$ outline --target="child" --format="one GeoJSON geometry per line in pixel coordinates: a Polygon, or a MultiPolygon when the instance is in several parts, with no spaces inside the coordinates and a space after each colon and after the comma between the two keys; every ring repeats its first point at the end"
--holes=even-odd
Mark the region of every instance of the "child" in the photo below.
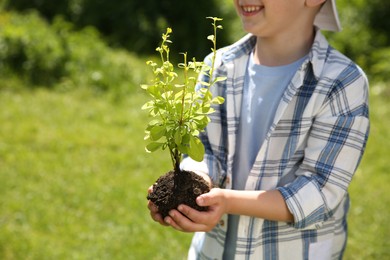
{"type": "Polygon", "coordinates": [[[194,171],[202,175],[216,187],[197,198],[198,205],[210,207],[207,212],[200,212],[182,204],[164,220],[150,201],[148,205],[153,220],[185,232],[196,232],[189,252],[190,259],[341,259],[346,245],[347,210],[349,206],[348,187],[364,152],[369,130],[368,107],[368,83],[364,72],[349,59],[330,47],[320,30],[338,31],[340,27],[334,0],[234,0],[236,10],[248,35],[234,44],[218,51],[216,77],[226,76],[227,80],[214,86],[213,93],[225,97],[225,103],[217,107],[210,123],[201,138],[206,148],[206,154],[203,163],[197,163],[187,157],[182,163],[182,168],[194,171]]]}

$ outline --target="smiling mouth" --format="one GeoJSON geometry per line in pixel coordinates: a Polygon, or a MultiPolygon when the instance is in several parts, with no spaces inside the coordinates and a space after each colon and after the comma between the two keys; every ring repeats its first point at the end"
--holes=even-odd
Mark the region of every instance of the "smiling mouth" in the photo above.
{"type": "Polygon", "coordinates": [[[261,6],[255,6],[250,5],[248,6],[241,6],[242,9],[244,13],[249,14],[251,14],[259,12],[262,8],[261,6]]]}

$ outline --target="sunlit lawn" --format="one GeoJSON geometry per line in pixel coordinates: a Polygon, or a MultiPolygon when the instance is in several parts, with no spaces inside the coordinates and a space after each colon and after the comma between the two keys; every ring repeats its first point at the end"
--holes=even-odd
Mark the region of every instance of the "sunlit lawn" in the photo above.
{"type": "Polygon", "coordinates": [[[144,96],[135,94],[132,99],[115,105],[107,99],[91,97],[88,92],[77,92],[64,94],[40,90],[39,91],[14,93],[0,92],[0,259],[177,259],[177,256],[186,254],[186,242],[191,236],[161,228],[150,220],[146,206],[146,197],[147,187],[152,184],[159,174],[164,172],[170,167],[163,155],[156,154],[152,156],[144,152],[143,134],[145,125],[145,117],[139,113],[144,96]]]}
{"type": "MultiPolygon", "coordinates": [[[[191,236],[161,227],[150,220],[146,206],[146,190],[159,175],[170,169],[169,158],[166,153],[148,154],[144,152],[143,132],[147,120],[140,108],[146,98],[139,92],[117,104],[102,96],[91,95],[88,91],[76,91],[65,93],[46,90],[31,91],[0,91],[0,259],[173,259],[184,259],[191,236]]],[[[351,187],[352,205],[350,217],[350,236],[345,259],[390,259],[389,238],[390,201],[388,193],[390,180],[388,167],[390,140],[389,132],[390,122],[389,93],[377,87],[372,90],[371,111],[373,122],[367,153],[351,187]]]]}

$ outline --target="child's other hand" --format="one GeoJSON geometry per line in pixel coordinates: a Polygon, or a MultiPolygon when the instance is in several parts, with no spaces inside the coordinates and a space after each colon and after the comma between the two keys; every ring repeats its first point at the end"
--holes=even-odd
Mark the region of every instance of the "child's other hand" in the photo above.
{"type": "Polygon", "coordinates": [[[197,204],[200,206],[207,206],[209,210],[205,211],[198,211],[186,205],[179,205],[178,210],[172,210],[169,212],[169,216],[164,219],[165,223],[180,231],[187,232],[192,232],[203,231],[207,232],[214,228],[220,220],[223,214],[227,213],[227,202],[225,192],[225,190],[217,188],[211,189],[208,193],[200,195],[197,199],[197,204]]]}
{"type": "MultiPolygon", "coordinates": [[[[148,206],[147,204],[149,211],[150,209],[150,215],[153,220],[160,223],[161,225],[168,226],[168,225],[164,220],[162,217],[162,215],[158,212],[158,208],[157,207],[154,203],[149,200],[148,201],[148,206]]],[[[148,189],[148,194],[150,194],[153,190],[153,186],[150,186],[148,189]]]]}

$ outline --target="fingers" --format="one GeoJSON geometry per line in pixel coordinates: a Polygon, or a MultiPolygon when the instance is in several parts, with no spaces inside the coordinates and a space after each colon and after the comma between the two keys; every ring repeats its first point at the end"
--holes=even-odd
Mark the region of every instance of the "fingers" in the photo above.
{"type": "Polygon", "coordinates": [[[168,216],[164,219],[161,214],[160,214],[156,205],[150,201],[148,201],[148,207],[150,211],[150,215],[153,220],[164,226],[170,226],[175,229],[184,232],[208,231],[212,229],[205,223],[208,218],[201,215],[205,212],[200,212],[185,205],[180,205],[177,210],[171,210],[168,216]]]}
{"type": "MultiPolygon", "coordinates": [[[[159,212],[157,207],[154,203],[149,200],[148,199],[148,204],[147,206],[150,211],[150,215],[153,220],[159,223],[164,226],[170,226],[164,220],[162,216],[159,212]]],[[[152,193],[153,191],[153,185],[151,185],[148,189],[148,194],[152,193]]]]}
{"type": "Polygon", "coordinates": [[[184,204],[179,206],[177,210],[173,210],[169,212],[170,217],[165,220],[173,227],[178,230],[185,232],[190,232],[203,231],[207,232],[213,229],[221,218],[221,214],[220,214],[218,209],[211,208],[207,211],[198,211],[184,204]]]}
{"type": "Polygon", "coordinates": [[[225,208],[223,202],[224,194],[221,189],[213,189],[208,193],[198,196],[197,201],[198,206],[207,206],[209,210],[205,211],[199,211],[192,208],[186,205],[182,204],[175,210],[170,211],[170,217],[166,219],[167,223],[168,223],[174,228],[178,230],[186,232],[203,231],[210,231],[218,222],[224,213],[225,208]]]}
{"type": "Polygon", "coordinates": [[[192,222],[199,223],[206,223],[209,216],[205,214],[202,214],[205,212],[201,212],[192,208],[188,206],[183,204],[184,205],[179,205],[178,210],[181,214],[183,214],[186,218],[191,220],[192,222]]]}
{"type": "Polygon", "coordinates": [[[179,205],[178,209],[174,209],[169,212],[169,216],[165,217],[165,220],[162,216],[158,211],[158,209],[153,203],[149,201],[148,206],[152,219],[157,222],[164,226],[170,226],[175,229],[183,232],[210,231],[218,222],[221,216],[220,214],[213,210],[209,211],[198,211],[186,205],[179,205]]]}
{"type": "Polygon", "coordinates": [[[152,193],[153,191],[153,185],[151,185],[148,189],[148,194],[152,193]]]}
{"type": "Polygon", "coordinates": [[[150,215],[153,220],[159,223],[164,226],[168,226],[168,225],[164,220],[162,216],[159,212],[158,209],[155,204],[150,201],[148,201],[148,207],[150,211],[150,215]]]}
{"type": "Polygon", "coordinates": [[[168,217],[166,217],[165,221],[171,226],[175,229],[184,232],[209,231],[206,225],[201,223],[197,223],[193,221],[187,217],[177,210],[171,210],[168,217]]]}
{"type": "Polygon", "coordinates": [[[223,195],[223,193],[221,189],[217,188],[214,188],[209,191],[211,192],[205,193],[197,197],[196,201],[199,206],[208,207],[206,206],[211,206],[215,204],[220,203],[221,198],[223,195]]]}
{"type": "MultiPolygon", "coordinates": [[[[184,232],[209,231],[216,225],[221,217],[224,213],[223,198],[223,192],[219,189],[213,189],[208,193],[201,195],[197,198],[197,204],[200,206],[208,206],[208,211],[199,211],[183,204],[176,209],[170,211],[167,217],[163,218],[155,204],[148,200],[148,206],[152,219],[164,226],[170,226],[177,230],[184,232]]],[[[153,185],[148,190],[148,192],[152,192],[153,185]]]]}

